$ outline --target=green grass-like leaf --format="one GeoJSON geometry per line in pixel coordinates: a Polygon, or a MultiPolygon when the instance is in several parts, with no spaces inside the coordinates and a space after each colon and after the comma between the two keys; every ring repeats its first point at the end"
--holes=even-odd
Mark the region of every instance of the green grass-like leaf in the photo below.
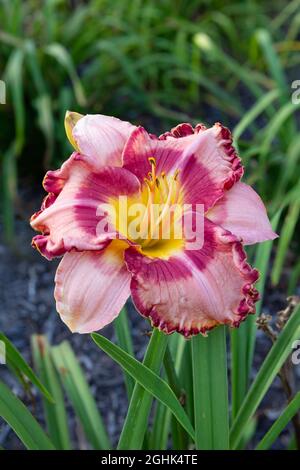
{"type": "MultiPolygon", "coordinates": [[[[194,431],[189,419],[184,411],[175,394],[167,383],[149,368],[132,357],[117,346],[112,343],[106,338],[93,332],[92,337],[96,344],[103,350],[123,368],[128,373],[146,390],[152,394],[156,398],[170,409],[176,418],[193,439],[194,437],[194,431]]],[[[134,400],[134,394],[131,399],[134,400]]]]}
{"type": "Polygon", "coordinates": [[[67,417],[63,394],[51,356],[50,348],[47,340],[45,336],[34,335],[31,340],[32,345],[32,349],[35,366],[51,393],[54,399],[54,403],[50,403],[46,400],[43,401],[48,431],[51,439],[57,449],[66,450],[71,448],[67,417]]]}
{"type": "Polygon", "coordinates": [[[12,367],[12,368],[17,374],[17,378],[26,377],[43,395],[50,403],[55,402],[51,394],[22,356],[16,348],[2,332],[0,332],[0,341],[4,342],[5,346],[6,357],[6,361],[7,365],[12,367]]]}
{"type": "Polygon", "coordinates": [[[229,420],[228,397],[227,369],[225,327],[220,326],[208,333],[207,338],[199,335],[192,338],[192,349],[194,392],[195,423],[196,441],[196,448],[203,450],[225,450],[229,448],[229,420]]]}
{"type": "Polygon", "coordinates": [[[1,380],[0,383],[0,416],[5,420],[18,436],[28,450],[55,450],[54,446],[30,412],[26,407],[9,389],[1,380]]]}
{"type": "MultiPolygon", "coordinates": [[[[133,347],[130,333],[129,322],[126,307],[124,307],[118,316],[114,321],[114,325],[117,338],[119,346],[130,355],[134,357],[133,347]]],[[[124,372],[125,379],[125,383],[127,391],[128,398],[130,399],[133,391],[134,385],[134,381],[131,375],[124,372]]]]}
{"type": "Polygon", "coordinates": [[[295,396],[290,402],[279,417],[273,424],[256,447],[256,450],[266,450],[270,448],[277,438],[300,408],[300,391],[295,396]]]}
{"type": "Polygon", "coordinates": [[[284,329],[268,354],[261,367],[245,398],[237,416],[233,424],[230,435],[231,448],[235,449],[238,445],[242,437],[246,427],[249,421],[254,414],[274,379],[291,352],[293,341],[300,337],[300,306],[298,306],[286,324],[284,329]]]}
{"type": "Polygon", "coordinates": [[[87,439],[95,449],[101,449],[106,450],[112,448],[110,443],[94,398],[93,397],[81,368],[68,342],[64,341],[63,343],[52,348],[52,354],[56,368],[67,394],[82,425],[87,439]]]}

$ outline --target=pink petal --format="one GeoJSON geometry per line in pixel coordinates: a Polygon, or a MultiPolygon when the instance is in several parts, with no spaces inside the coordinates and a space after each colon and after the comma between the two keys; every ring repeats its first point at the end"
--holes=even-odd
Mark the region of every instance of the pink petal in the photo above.
{"type": "Polygon", "coordinates": [[[248,244],[252,244],[275,239],[278,235],[273,231],[267,215],[265,207],[259,195],[249,186],[239,181],[228,191],[224,195],[220,201],[208,212],[207,217],[216,224],[221,226],[228,230],[238,237],[242,239],[243,243],[248,244]]]}
{"type": "Polygon", "coordinates": [[[39,250],[46,258],[51,259],[73,249],[78,251],[93,250],[99,250],[103,248],[111,237],[106,232],[100,233],[99,228],[100,217],[97,213],[100,204],[108,202],[108,197],[117,197],[121,195],[131,195],[137,193],[140,188],[139,180],[125,169],[114,167],[104,167],[96,173],[91,171],[89,166],[82,158],[80,154],[76,154],[63,165],[62,169],[46,178],[46,187],[53,190],[43,202],[41,210],[32,217],[30,226],[43,233],[33,238],[33,246],[39,250]]]}
{"type": "Polygon", "coordinates": [[[113,166],[121,166],[121,155],[125,144],[129,136],[135,127],[128,122],[119,120],[118,118],[102,115],[86,115],[78,121],[74,128],[72,133],[80,152],[88,157],[92,162],[94,167],[99,168],[106,165],[113,166]]]}
{"type": "Polygon", "coordinates": [[[207,129],[201,124],[194,129],[187,124],[182,124],[158,139],[151,137],[144,129],[140,127],[133,131],[128,140],[123,152],[123,161],[124,167],[131,171],[142,181],[149,171],[149,157],[156,157],[156,171],[158,175],[162,172],[173,173],[179,168],[179,180],[184,190],[184,202],[188,204],[204,204],[206,210],[212,207],[233,184],[241,178],[243,171],[240,160],[233,147],[230,132],[219,124],[215,124],[212,128],[207,129]]]}
{"type": "Polygon", "coordinates": [[[116,318],[130,294],[130,275],[127,270],[123,258],[123,247],[115,244],[119,243],[114,240],[108,248],[100,252],[95,251],[78,253],[72,252],[65,254],[58,267],[55,280],[56,285],[55,290],[56,307],[62,319],[72,332],[87,333],[101,329],[116,318]]]}
{"type": "Polygon", "coordinates": [[[150,170],[149,157],[155,157],[157,168],[156,166],[157,175],[163,171],[167,173],[171,172],[180,158],[183,150],[184,144],[180,139],[173,139],[170,143],[166,141],[157,139],[155,136],[150,136],[143,127],[138,127],[131,134],[124,148],[123,155],[123,167],[126,168],[137,176],[142,183],[150,170]]]}
{"type": "Polygon", "coordinates": [[[201,128],[197,137],[185,151],[182,159],[182,163],[180,173],[180,180],[184,189],[184,201],[191,204],[202,203],[205,207],[205,211],[212,207],[222,196],[225,190],[230,188],[237,181],[243,176],[243,168],[239,159],[233,147],[230,132],[219,124],[215,124],[212,128],[207,129],[201,128]]]}
{"type": "Polygon", "coordinates": [[[205,241],[202,250],[184,251],[171,257],[167,260],[155,258],[148,258],[139,253],[132,247],[125,252],[125,259],[128,269],[132,273],[131,290],[132,298],[137,308],[143,316],[150,318],[152,324],[167,333],[177,331],[187,337],[200,332],[204,333],[218,324],[228,324],[236,327],[250,313],[254,313],[255,309],[254,304],[258,297],[258,291],[253,287],[258,277],[258,272],[250,267],[246,261],[246,257],[241,244],[233,235],[217,226],[206,220],[205,225],[205,241]]]}

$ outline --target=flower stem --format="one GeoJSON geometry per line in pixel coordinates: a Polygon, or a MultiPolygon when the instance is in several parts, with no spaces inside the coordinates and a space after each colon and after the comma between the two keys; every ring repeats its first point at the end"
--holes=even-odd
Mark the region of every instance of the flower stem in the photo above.
{"type": "MultiPolygon", "coordinates": [[[[136,383],[133,392],[130,402],[129,407],[124,425],[118,445],[118,450],[124,450],[141,449],[148,424],[148,419],[153,398],[151,394],[144,389],[143,387],[136,383]]],[[[154,328],[144,358],[143,364],[149,368],[154,372],[159,374],[166,348],[168,339],[167,335],[154,328]]]]}
{"type": "Polygon", "coordinates": [[[226,331],[224,326],[220,326],[208,333],[208,337],[204,337],[200,335],[193,337],[192,342],[193,380],[194,396],[195,428],[196,437],[196,448],[202,450],[223,450],[229,448],[229,431],[228,398],[227,363],[226,350],[226,331]]]}

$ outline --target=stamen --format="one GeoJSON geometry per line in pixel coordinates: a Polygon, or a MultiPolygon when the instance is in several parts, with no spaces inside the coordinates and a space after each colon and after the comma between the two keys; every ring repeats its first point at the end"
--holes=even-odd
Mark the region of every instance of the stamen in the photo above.
{"type": "Polygon", "coordinates": [[[150,164],[155,166],[156,168],[156,159],[153,157],[149,157],[148,160],[150,164]]]}
{"type": "Polygon", "coordinates": [[[156,227],[158,226],[165,216],[167,212],[169,209],[171,201],[175,180],[173,179],[170,184],[168,196],[163,209],[161,213],[156,222],[156,227]]]}
{"type": "Polygon", "coordinates": [[[144,182],[146,183],[148,192],[148,197],[147,206],[142,220],[140,224],[140,235],[142,239],[149,233],[149,224],[151,227],[152,214],[153,210],[154,194],[152,190],[151,183],[147,178],[144,178],[144,182]],[[150,217],[150,225],[149,222],[149,215],[150,217]]]}
{"type": "Polygon", "coordinates": [[[168,181],[167,183],[165,172],[162,172],[161,175],[161,182],[162,200],[164,201],[166,200],[168,196],[169,190],[168,181]]]}
{"type": "MultiPolygon", "coordinates": [[[[175,205],[178,201],[180,191],[180,187],[179,184],[176,184],[176,188],[174,201],[175,205]]],[[[174,181],[177,182],[179,173],[180,171],[178,168],[175,172],[174,177],[174,181]]]]}
{"type": "Polygon", "coordinates": [[[154,157],[150,157],[149,159],[148,157],[148,160],[151,165],[151,171],[152,181],[155,182],[156,178],[156,174],[155,170],[156,166],[156,159],[154,157]]]}
{"type": "Polygon", "coordinates": [[[156,176],[156,160],[153,156],[147,159],[151,165],[151,172],[148,172],[148,178],[144,178],[144,181],[147,187],[147,206],[140,225],[140,237],[144,240],[143,245],[146,246],[151,245],[157,238],[156,236],[162,228],[161,224],[169,212],[172,205],[177,203],[180,192],[180,187],[177,181],[179,173],[179,169],[176,170],[173,175],[167,177],[165,172],[163,172],[158,176],[156,176]],[[156,201],[159,200],[162,208],[159,214],[154,214],[154,201],[156,201]]]}

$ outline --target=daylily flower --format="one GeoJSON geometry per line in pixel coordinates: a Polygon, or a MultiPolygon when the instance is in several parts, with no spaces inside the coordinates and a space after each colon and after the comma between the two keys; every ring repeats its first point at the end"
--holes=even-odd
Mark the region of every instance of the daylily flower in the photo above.
{"type": "MultiPolygon", "coordinates": [[[[254,285],[260,274],[247,263],[243,245],[274,239],[277,235],[272,231],[263,202],[251,187],[240,181],[244,170],[234,148],[229,130],[218,123],[209,129],[200,124],[194,128],[189,124],[181,124],[159,137],[147,133],[145,129],[112,117],[100,115],[82,115],[67,112],[65,124],[68,137],[75,151],[59,170],[47,172],[43,184],[48,194],[44,200],[40,211],[32,216],[31,226],[43,234],[33,237],[33,245],[48,259],[63,255],[56,274],[55,300],[62,319],[72,331],[83,333],[98,330],[114,320],[130,295],[138,311],[156,327],[167,333],[177,331],[187,337],[199,333],[204,334],[219,323],[237,327],[248,314],[254,313],[258,294],[254,285]],[[127,196],[131,202],[143,201],[147,213],[153,201],[204,206],[204,245],[197,250],[188,250],[186,238],[152,239],[146,227],[147,237],[132,241],[129,236],[114,237],[103,230],[99,234],[97,208],[102,204],[112,204],[116,209],[118,224],[115,228],[115,234],[123,235],[119,229],[123,215],[118,204],[119,196],[127,196]]],[[[155,227],[160,230],[164,213],[155,218],[155,227]]]]}

